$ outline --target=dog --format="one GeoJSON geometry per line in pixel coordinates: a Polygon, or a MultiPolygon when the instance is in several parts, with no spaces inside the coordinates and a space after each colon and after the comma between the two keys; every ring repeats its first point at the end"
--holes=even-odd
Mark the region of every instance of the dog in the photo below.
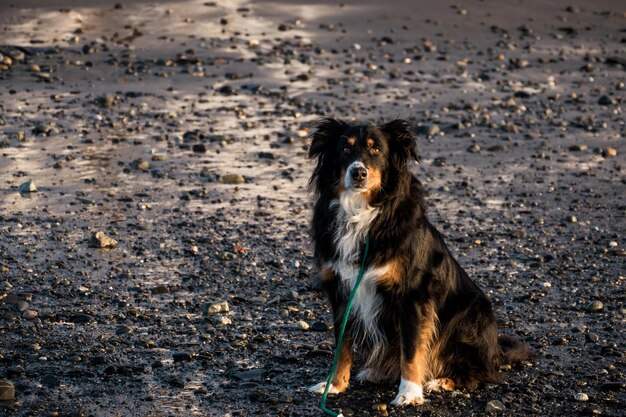
{"type": "MultiPolygon", "coordinates": [[[[441,235],[426,217],[425,192],[420,182],[409,170],[409,161],[419,161],[415,138],[407,121],[397,119],[381,125],[352,125],[340,120],[326,118],[319,121],[312,136],[308,154],[316,163],[309,183],[317,199],[314,205],[311,232],[314,243],[314,255],[319,268],[319,283],[328,296],[334,317],[334,330],[336,340],[348,299],[356,280],[361,263],[365,262],[365,272],[356,294],[347,324],[335,374],[328,389],[331,394],[340,393],[348,387],[355,349],[362,355],[365,365],[356,378],[362,382],[400,381],[398,393],[391,404],[399,406],[423,404],[425,392],[466,388],[475,389],[480,383],[497,383],[503,381],[500,365],[533,358],[533,352],[515,338],[498,336],[496,319],[490,301],[479,287],[472,281],[450,253],[441,235]],[[369,237],[369,251],[363,261],[365,237],[369,237]]],[[[327,385],[325,381],[308,388],[313,392],[323,393],[327,385]]]]}

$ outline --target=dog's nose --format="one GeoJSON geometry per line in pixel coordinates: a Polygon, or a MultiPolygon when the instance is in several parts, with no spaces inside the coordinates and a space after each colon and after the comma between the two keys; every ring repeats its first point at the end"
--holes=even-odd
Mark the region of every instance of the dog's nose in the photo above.
{"type": "Polygon", "coordinates": [[[351,176],[354,181],[360,181],[358,182],[365,180],[367,177],[367,170],[363,167],[357,166],[359,167],[354,167],[351,171],[351,176]]]}

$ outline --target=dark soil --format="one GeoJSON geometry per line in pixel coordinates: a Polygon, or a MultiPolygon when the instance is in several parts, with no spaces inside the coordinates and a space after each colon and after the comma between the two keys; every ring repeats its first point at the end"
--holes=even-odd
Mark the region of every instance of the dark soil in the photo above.
{"type": "MultiPolygon", "coordinates": [[[[500,401],[505,415],[622,416],[626,405],[625,333],[626,183],[624,172],[625,23],[623,3],[606,0],[576,4],[564,1],[375,2],[204,2],[200,1],[142,2],[8,1],[0,2],[0,376],[15,387],[15,400],[0,402],[0,415],[14,416],[317,416],[319,398],[305,388],[324,379],[331,366],[333,342],[328,304],[317,288],[308,229],[312,200],[306,185],[312,166],[306,158],[309,128],[321,116],[376,122],[399,117],[412,118],[423,163],[412,168],[429,191],[429,214],[461,264],[492,299],[504,334],[516,335],[543,356],[509,371],[506,384],[432,395],[425,406],[387,409],[390,416],[482,416],[500,401]]],[[[385,414],[372,406],[393,400],[397,385],[360,385],[355,381],[347,392],[328,401],[347,416],[375,416],[385,414]]]]}

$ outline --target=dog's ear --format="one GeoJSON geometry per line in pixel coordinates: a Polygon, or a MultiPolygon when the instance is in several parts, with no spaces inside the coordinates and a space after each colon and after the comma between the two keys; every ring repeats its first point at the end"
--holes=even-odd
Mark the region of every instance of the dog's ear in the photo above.
{"type": "Polygon", "coordinates": [[[330,118],[322,118],[315,125],[315,131],[312,135],[312,140],[308,154],[309,158],[321,158],[325,154],[333,149],[340,135],[344,133],[347,127],[347,123],[330,118]]]}
{"type": "Polygon", "coordinates": [[[419,156],[417,150],[416,141],[411,129],[411,125],[408,121],[401,119],[397,119],[380,126],[380,130],[387,134],[389,138],[390,150],[400,156],[401,162],[406,162],[410,159],[420,162],[419,156]]]}
{"type": "Polygon", "coordinates": [[[309,182],[309,186],[316,190],[318,193],[327,188],[336,181],[336,171],[331,154],[335,149],[337,142],[342,134],[344,134],[348,127],[347,123],[330,118],[324,118],[315,123],[315,131],[312,135],[312,141],[308,153],[309,159],[317,158],[317,163],[309,182]]]}

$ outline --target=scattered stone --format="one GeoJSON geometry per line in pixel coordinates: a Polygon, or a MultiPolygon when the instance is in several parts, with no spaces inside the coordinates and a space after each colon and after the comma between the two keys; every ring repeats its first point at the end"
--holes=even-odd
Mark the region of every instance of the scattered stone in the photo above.
{"type": "Polygon", "coordinates": [[[607,95],[604,95],[600,97],[598,101],[598,104],[603,106],[607,106],[616,104],[616,101],[611,97],[607,95]]]}
{"type": "Polygon", "coordinates": [[[446,167],[447,165],[446,158],[444,157],[438,157],[433,160],[433,165],[439,167],[446,167]]]}
{"type": "Polygon", "coordinates": [[[506,145],[501,144],[497,144],[497,145],[492,146],[487,149],[490,152],[503,152],[507,151],[507,149],[506,145]]]}
{"type": "Polygon", "coordinates": [[[324,332],[330,330],[331,327],[327,324],[323,322],[319,321],[315,321],[311,326],[311,330],[320,332],[324,332]]]}
{"type": "Polygon", "coordinates": [[[192,151],[195,153],[205,153],[207,152],[207,148],[205,144],[201,143],[197,144],[194,144],[192,147],[192,151]]]}
{"type": "Polygon", "coordinates": [[[220,182],[224,184],[230,184],[232,185],[237,184],[241,184],[245,183],[245,178],[243,175],[237,174],[225,174],[220,177],[220,182]]]}
{"type": "Polygon", "coordinates": [[[576,401],[583,402],[589,401],[589,397],[588,394],[584,393],[577,393],[573,396],[576,401]]]}
{"type": "Polygon", "coordinates": [[[15,388],[13,384],[8,380],[0,380],[0,401],[11,401],[15,399],[15,388]]]}
{"type": "Polygon", "coordinates": [[[573,223],[577,223],[577,217],[572,215],[568,215],[565,220],[568,222],[573,223]]]}
{"type": "Polygon", "coordinates": [[[587,151],[588,150],[588,146],[586,145],[573,145],[569,147],[569,149],[570,151],[577,152],[587,151]]]}
{"type": "Polygon", "coordinates": [[[522,239],[520,238],[525,238],[527,234],[526,235],[526,231],[522,229],[517,229],[519,230],[516,230],[511,233],[512,237],[522,239]]]}
{"type": "Polygon", "coordinates": [[[309,330],[310,326],[309,324],[304,321],[301,320],[296,323],[296,327],[299,329],[304,330],[309,330]]]}
{"type": "Polygon", "coordinates": [[[27,310],[22,313],[22,317],[27,320],[33,320],[38,317],[38,312],[33,310],[27,310]]]}
{"type": "Polygon", "coordinates": [[[150,169],[150,163],[149,161],[145,159],[140,158],[131,162],[131,168],[135,169],[140,170],[146,171],[150,169]]]}
{"type": "Polygon", "coordinates": [[[590,332],[589,334],[588,332],[585,336],[586,341],[590,343],[596,343],[599,341],[599,337],[596,333],[590,332]]]}
{"type": "Polygon", "coordinates": [[[612,147],[606,147],[601,149],[601,154],[604,158],[613,157],[617,156],[617,149],[612,147]]]}
{"type": "Polygon", "coordinates": [[[497,413],[502,412],[506,410],[506,408],[502,402],[498,400],[493,400],[488,402],[485,409],[487,413],[497,413]]]}
{"type": "Polygon", "coordinates": [[[472,144],[471,146],[467,148],[467,151],[471,153],[477,153],[481,151],[480,145],[476,144],[472,144]]]}
{"type": "Polygon", "coordinates": [[[230,311],[230,307],[228,302],[226,300],[206,305],[206,313],[208,314],[212,314],[225,313],[230,311]]]}
{"type": "Polygon", "coordinates": [[[98,231],[93,234],[89,243],[89,247],[102,248],[112,248],[117,246],[118,242],[101,231],[98,231]]]}
{"type": "Polygon", "coordinates": [[[32,180],[22,183],[19,187],[20,194],[21,193],[25,194],[37,192],[38,190],[35,184],[32,180]]]}
{"type": "Polygon", "coordinates": [[[172,355],[175,364],[176,363],[183,362],[187,362],[192,360],[192,356],[193,355],[188,352],[182,351],[178,351],[180,352],[174,352],[172,355]]]}
{"type": "Polygon", "coordinates": [[[604,306],[602,302],[598,300],[594,300],[587,305],[586,310],[590,312],[598,312],[603,310],[604,308],[604,306]]]}
{"type": "Polygon", "coordinates": [[[384,403],[377,403],[372,405],[372,410],[377,411],[382,415],[384,416],[388,415],[387,410],[387,405],[384,403]]]}

